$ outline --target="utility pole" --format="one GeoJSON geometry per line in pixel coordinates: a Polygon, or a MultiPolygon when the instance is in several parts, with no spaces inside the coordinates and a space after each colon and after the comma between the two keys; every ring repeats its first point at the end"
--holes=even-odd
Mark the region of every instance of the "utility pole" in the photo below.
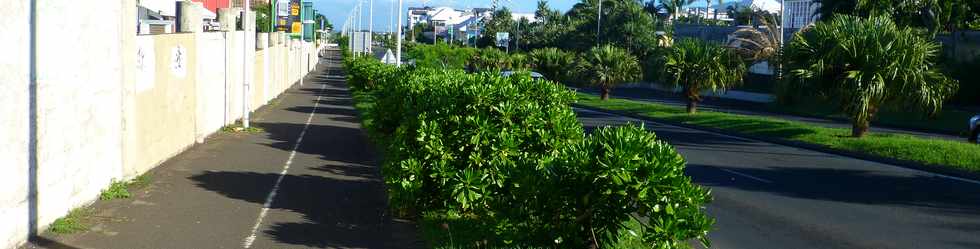
{"type": "Polygon", "coordinates": [[[396,54],[396,66],[400,68],[401,64],[402,52],[401,52],[403,36],[402,31],[402,6],[403,0],[398,0],[398,7],[396,11],[398,12],[397,31],[396,54]]]}
{"type": "Polygon", "coordinates": [[[250,128],[250,115],[249,100],[250,84],[248,81],[248,69],[247,65],[249,62],[247,57],[249,48],[248,43],[249,38],[248,35],[248,15],[250,11],[249,0],[242,0],[243,4],[242,22],[243,32],[243,71],[243,96],[242,100],[243,104],[243,113],[242,124],[245,129],[250,128]]]}

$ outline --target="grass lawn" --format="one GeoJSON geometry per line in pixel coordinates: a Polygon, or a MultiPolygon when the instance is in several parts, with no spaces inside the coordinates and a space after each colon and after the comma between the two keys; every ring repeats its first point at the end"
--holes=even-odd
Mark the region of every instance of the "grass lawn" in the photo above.
{"type": "MultiPolygon", "coordinates": [[[[967,121],[977,113],[974,113],[947,108],[943,110],[934,118],[927,118],[922,114],[905,110],[899,110],[896,108],[887,108],[882,110],[878,113],[877,118],[873,123],[895,127],[939,132],[947,134],[953,134],[965,137],[969,131],[967,129],[967,121]]],[[[784,113],[794,115],[808,116],[837,119],[848,119],[843,115],[839,114],[834,107],[825,103],[815,99],[803,100],[798,104],[790,106],[776,104],[774,103],[767,106],[767,111],[777,113],[784,113]]]]}
{"type": "Polygon", "coordinates": [[[703,111],[695,115],[688,115],[683,108],[641,101],[614,99],[602,101],[595,95],[579,93],[579,104],[597,108],[627,112],[660,119],[700,126],[732,131],[738,133],[797,141],[820,145],[831,148],[917,162],[932,165],[948,166],[973,172],[980,172],[980,146],[960,141],[923,138],[907,135],[870,133],[863,138],[850,137],[850,129],[828,128],[802,123],[773,118],[703,111]]]}

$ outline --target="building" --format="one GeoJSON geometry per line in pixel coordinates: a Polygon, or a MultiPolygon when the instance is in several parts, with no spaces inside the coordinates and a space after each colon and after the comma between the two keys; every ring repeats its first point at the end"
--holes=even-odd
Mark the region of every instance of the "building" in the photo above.
{"type": "MultiPolygon", "coordinates": [[[[492,8],[455,9],[450,7],[410,7],[408,10],[408,24],[410,29],[418,24],[431,24],[431,30],[424,30],[426,36],[431,37],[433,33],[444,39],[450,39],[456,41],[464,41],[479,36],[482,29],[481,22],[492,17],[492,8]]],[[[512,20],[519,21],[522,19],[526,19],[532,23],[537,21],[534,13],[512,13],[512,20]]]]}
{"type": "MultiPolygon", "coordinates": [[[[250,0],[249,4],[251,5],[249,6],[256,6],[260,4],[269,4],[271,0],[250,0]]],[[[229,1],[231,1],[231,7],[236,7],[240,8],[244,6],[242,0],[231,0],[229,1]]],[[[219,0],[217,1],[223,1],[228,2],[229,0],[219,0]]],[[[193,0],[196,1],[202,1],[200,0],[193,0]]],[[[203,1],[207,1],[209,0],[205,0],[203,1]]]]}
{"type": "MultiPolygon", "coordinates": [[[[179,14],[178,7],[178,0],[140,0],[137,3],[139,25],[137,29],[138,34],[157,34],[172,33],[176,32],[176,19],[179,14]]],[[[202,3],[202,16],[206,31],[217,29],[218,25],[217,18],[217,8],[226,8],[231,0],[191,0],[194,2],[202,3]]]]}
{"type": "Polygon", "coordinates": [[[818,11],[820,7],[820,3],[813,3],[813,0],[785,0],[786,28],[795,29],[799,29],[811,24],[819,20],[820,16],[818,11]]]}
{"type": "Polygon", "coordinates": [[[434,10],[430,7],[408,7],[408,27],[413,27],[420,23],[428,23],[429,11],[434,10]]]}
{"type": "MultiPolygon", "coordinates": [[[[820,7],[820,3],[816,3],[812,0],[785,0],[786,29],[799,29],[804,27],[819,20],[820,16],[818,11],[820,7]]],[[[729,7],[736,8],[748,7],[754,10],[775,13],[780,13],[781,3],[777,0],[741,0],[741,1],[725,3],[721,5],[713,6],[721,17],[723,12],[727,16],[726,12],[729,7]]],[[[697,13],[704,15],[704,8],[693,8],[693,11],[687,11],[692,14],[697,13]]]]}
{"type": "Polygon", "coordinates": [[[200,2],[204,4],[204,7],[213,13],[218,13],[217,9],[222,8],[226,8],[230,7],[230,0],[190,0],[196,2],[200,2]]]}

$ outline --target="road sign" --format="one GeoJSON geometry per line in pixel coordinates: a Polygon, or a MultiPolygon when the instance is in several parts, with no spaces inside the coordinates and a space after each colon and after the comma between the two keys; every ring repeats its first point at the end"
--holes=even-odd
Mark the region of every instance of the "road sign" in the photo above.
{"type": "Polygon", "coordinates": [[[496,45],[499,47],[508,47],[509,45],[510,38],[509,37],[509,33],[507,32],[500,32],[496,33],[496,45]]]}

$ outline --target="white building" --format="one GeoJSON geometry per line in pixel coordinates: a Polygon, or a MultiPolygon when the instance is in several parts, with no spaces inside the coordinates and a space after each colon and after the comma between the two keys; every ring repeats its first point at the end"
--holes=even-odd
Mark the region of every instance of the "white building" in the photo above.
{"type": "Polygon", "coordinates": [[[777,0],[741,0],[736,2],[731,2],[711,7],[717,9],[721,13],[726,11],[730,7],[738,8],[747,7],[759,11],[764,11],[772,13],[779,13],[782,2],[785,2],[786,6],[784,10],[786,15],[785,20],[786,24],[785,28],[794,29],[798,29],[815,22],[820,18],[818,11],[820,7],[820,3],[816,3],[812,0],[787,0],[783,1],[777,0]]]}
{"type": "Polygon", "coordinates": [[[819,20],[820,16],[818,12],[821,3],[815,3],[811,0],[785,0],[786,28],[798,29],[806,26],[819,20]]]}

